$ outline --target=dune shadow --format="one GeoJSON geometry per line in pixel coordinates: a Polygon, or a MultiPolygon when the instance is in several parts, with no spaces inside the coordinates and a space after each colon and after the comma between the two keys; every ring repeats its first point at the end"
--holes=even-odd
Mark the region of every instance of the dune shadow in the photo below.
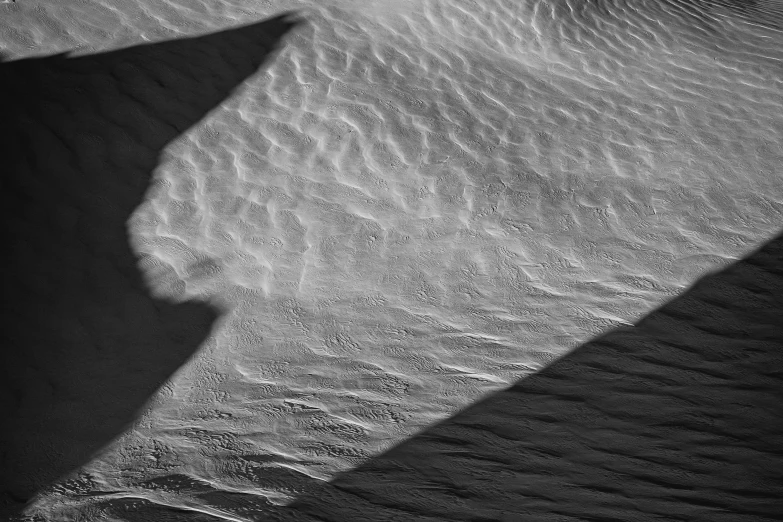
{"type": "Polygon", "coordinates": [[[375,521],[404,520],[472,521],[671,520],[747,521],[778,520],[783,508],[783,233],[751,255],[721,271],[703,277],[682,294],[629,327],[617,328],[587,343],[546,368],[482,400],[364,464],[303,495],[274,518],[282,520],[375,521]]]}
{"type": "Polygon", "coordinates": [[[191,357],[210,332],[221,311],[201,301],[177,303],[151,297],[138,268],[138,260],[129,246],[127,220],[143,199],[162,149],[221,103],[275,53],[282,38],[297,22],[288,14],[265,21],[202,36],[145,45],[81,57],[58,55],[0,63],[0,112],[5,133],[0,144],[3,241],[8,248],[4,257],[2,353],[0,363],[3,427],[0,431],[3,512],[15,511],[41,487],[85,462],[94,452],[119,435],[158,388],[191,357]]]}

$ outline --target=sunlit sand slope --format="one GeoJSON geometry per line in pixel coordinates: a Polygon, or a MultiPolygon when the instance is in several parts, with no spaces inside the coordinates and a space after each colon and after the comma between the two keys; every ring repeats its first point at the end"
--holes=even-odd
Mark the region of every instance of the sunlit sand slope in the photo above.
{"type": "Polygon", "coordinates": [[[543,520],[670,520],[751,521],[778,520],[783,507],[783,323],[783,234],[744,260],[702,279],[678,297],[631,326],[618,328],[593,340],[534,375],[480,401],[446,421],[336,479],[290,506],[295,512],[312,514],[315,520],[543,520]]]}
{"type": "MultiPolygon", "coordinates": [[[[729,266],[779,232],[783,218],[783,98],[783,53],[780,2],[679,1],[586,1],[272,2],[153,2],[145,5],[106,0],[89,13],[80,1],[17,11],[31,29],[7,29],[10,53],[27,56],[26,41],[62,51],[63,41],[84,43],[80,57],[102,48],[223,29],[296,7],[307,23],[289,36],[279,54],[201,122],[168,145],[158,160],[151,189],[127,222],[131,255],[138,255],[147,291],[159,298],[208,300],[225,311],[220,323],[166,384],[158,389],[137,422],[78,471],[34,499],[29,513],[160,521],[182,509],[194,516],[253,520],[319,490],[321,483],[362,464],[477,400],[538,371],[598,335],[632,323],[681,293],[705,273],[729,266]]],[[[434,495],[432,516],[448,519],[460,509],[447,510],[434,495]]],[[[247,51],[238,45],[224,64],[229,72],[247,51]]],[[[340,517],[326,492],[324,509],[340,517]]],[[[568,414],[551,411],[553,425],[568,414]]]]}

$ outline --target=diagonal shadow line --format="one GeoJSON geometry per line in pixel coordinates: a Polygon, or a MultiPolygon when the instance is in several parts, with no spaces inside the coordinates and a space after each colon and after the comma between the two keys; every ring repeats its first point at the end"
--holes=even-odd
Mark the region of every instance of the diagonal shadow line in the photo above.
{"type": "Polygon", "coordinates": [[[364,464],[312,490],[269,519],[348,521],[440,521],[703,520],[727,522],[777,520],[783,510],[783,233],[752,254],[721,271],[703,277],[680,296],[657,309],[631,327],[620,327],[587,343],[536,374],[482,400],[364,464]]]}
{"type": "Polygon", "coordinates": [[[138,269],[138,259],[130,248],[126,221],[141,202],[162,149],[205,116],[272,57],[284,35],[298,23],[288,13],[262,22],[197,37],[143,45],[82,57],[53,56],[0,63],[0,112],[6,132],[0,144],[0,206],[3,220],[2,239],[10,249],[3,260],[3,326],[0,362],[0,391],[3,425],[0,435],[1,513],[14,512],[43,486],[85,462],[96,451],[121,433],[162,383],[187,361],[210,333],[221,310],[202,302],[176,303],[151,297],[138,269]]]}

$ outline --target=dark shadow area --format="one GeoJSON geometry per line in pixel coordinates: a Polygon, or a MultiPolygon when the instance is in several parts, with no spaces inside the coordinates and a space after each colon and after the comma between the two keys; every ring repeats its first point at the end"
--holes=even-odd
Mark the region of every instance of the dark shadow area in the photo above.
{"type": "Polygon", "coordinates": [[[175,303],[150,297],[130,246],[126,222],[143,198],[162,149],[216,107],[271,57],[284,35],[297,23],[289,14],[262,22],[203,36],[138,46],[89,56],[69,58],[65,54],[0,63],[0,111],[4,133],[0,146],[1,170],[2,240],[8,248],[3,259],[3,319],[0,382],[3,427],[0,431],[2,496],[1,516],[16,510],[42,487],[80,465],[128,426],[155,391],[193,354],[211,330],[221,311],[201,302],[175,303]]]}
{"type": "Polygon", "coordinates": [[[719,272],[705,276],[685,292],[630,327],[620,327],[587,343],[533,376],[488,397],[353,470],[340,475],[270,516],[268,520],[375,521],[579,521],[696,520],[729,522],[779,520],[783,510],[783,233],[749,256],[719,272]]]}

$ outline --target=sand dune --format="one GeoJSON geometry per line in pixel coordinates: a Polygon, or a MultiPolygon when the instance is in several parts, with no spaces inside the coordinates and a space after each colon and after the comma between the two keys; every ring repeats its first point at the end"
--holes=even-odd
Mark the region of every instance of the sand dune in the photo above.
{"type": "Polygon", "coordinates": [[[288,468],[268,468],[270,461],[251,454],[242,455],[259,488],[285,484],[301,493],[295,502],[283,508],[249,492],[226,492],[184,475],[170,475],[149,481],[146,488],[189,492],[207,502],[211,510],[113,494],[94,511],[123,520],[266,520],[373,521],[402,520],[700,520],[753,521],[776,520],[783,506],[783,415],[779,406],[783,396],[783,329],[779,325],[783,309],[783,236],[778,236],[753,254],[723,270],[702,278],[684,293],[630,327],[621,327],[594,339],[539,372],[485,398],[379,456],[324,483],[288,468]]]}
{"type": "Polygon", "coordinates": [[[209,305],[192,302],[176,304],[149,296],[129,243],[126,222],[143,197],[162,148],[215,107],[263,63],[292,23],[280,18],[222,33],[76,58],[61,56],[28,59],[2,64],[2,114],[11,116],[1,155],[5,160],[2,182],[3,236],[12,253],[5,261],[3,292],[6,325],[3,330],[2,375],[5,426],[2,434],[3,480],[12,499],[26,501],[37,489],[86,462],[87,458],[126,429],[153,393],[194,353],[212,329],[218,310],[209,305]],[[232,54],[232,48],[242,47],[242,55],[232,54]]]}
{"type": "Polygon", "coordinates": [[[779,235],[747,258],[697,282],[685,292],[630,327],[621,327],[598,337],[539,372],[475,404],[365,464],[339,476],[288,506],[294,512],[311,514],[315,520],[695,520],[756,521],[777,519],[783,510],[783,412],[780,407],[783,392],[783,237],[779,235]]]}
{"type": "Polygon", "coordinates": [[[243,520],[284,519],[373,520],[768,519],[775,513],[779,366],[779,239],[737,263],[780,231],[783,220],[783,45],[783,11],[778,1],[587,1],[269,2],[73,2],[46,5],[19,2],[3,7],[3,109],[20,122],[2,150],[13,166],[3,175],[4,220],[12,249],[4,307],[16,313],[3,354],[11,413],[4,438],[3,485],[12,505],[31,499],[25,513],[49,520],[243,520]],[[260,21],[294,8],[305,23],[289,33],[287,20],[260,21]],[[73,55],[38,56],[79,47],[73,55]]]}

